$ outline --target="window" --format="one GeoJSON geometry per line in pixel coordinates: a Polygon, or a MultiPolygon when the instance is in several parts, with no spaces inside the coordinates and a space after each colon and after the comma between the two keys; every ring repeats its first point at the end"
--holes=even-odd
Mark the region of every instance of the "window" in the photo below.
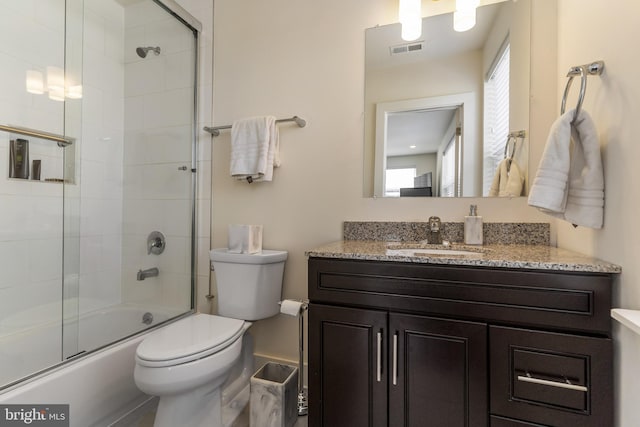
{"type": "Polygon", "coordinates": [[[416,167],[412,168],[387,169],[385,176],[385,197],[400,197],[400,188],[414,188],[414,179],[416,176],[416,167]]]}
{"type": "Polygon", "coordinates": [[[485,84],[485,111],[483,161],[483,195],[488,196],[494,175],[500,162],[504,157],[504,151],[509,131],[509,79],[510,57],[510,47],[508,39],[499,51],[493,66],[489,71],[485,84]]]}
{"type": "Polygon", "coordinates": [[[440,197],[454,197],[456,194],[456,150],[455,137],[450,140],[443,153],[442,160],[442,174],[440,188],[440,197]]]}

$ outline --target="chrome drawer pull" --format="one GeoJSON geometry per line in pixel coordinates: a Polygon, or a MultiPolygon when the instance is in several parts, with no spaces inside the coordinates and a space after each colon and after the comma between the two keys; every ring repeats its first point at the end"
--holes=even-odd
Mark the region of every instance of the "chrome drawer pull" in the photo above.
{"type": "Polygon", "coordinates": [[[376,370],[377,378],[376,376],[377,382],[381,382],[382,369],[381,360],[381,356],[382,348],[381,350],[382,342],[382,332],[378,332],[377,335],[377,366],[376,370]]]}
{"type": "Polygon", "coordinates": [[[393,337],[393,385],[397,385],[398,367],[398,335],[396,332],[393,337]]]}
{"type": "Polygon", "coordinates": [[[566,389],[578,391],[587,392],[588,390],[587,386],[575,385],[570,383],[566,383],[535,378],[528,375],[524,376],[518,375],[517,380],[519,381],[537,384],[566,389]]]}

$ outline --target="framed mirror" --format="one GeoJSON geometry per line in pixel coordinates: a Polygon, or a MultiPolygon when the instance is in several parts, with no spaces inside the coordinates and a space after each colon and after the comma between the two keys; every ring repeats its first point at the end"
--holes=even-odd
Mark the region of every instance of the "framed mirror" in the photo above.
{"type": "Polygon", "coordinates": [[[443,197],[523,196],[527,194],[529,105],[530,53],[530,0],[511,1],[485,1],[477,10],[476,24],[470,31],[456,32],[453,28],[453,12],[423,18],[422,36],[413,42],[402,41],[400,23],[366,29],[365,81],[365,154],[364,197],[401,197],[410,196],[443,197]],[[521,182],[521,187],[510,185],[510,190],[521,188],[519,195],[499,191],[507,180],[521,182]]]}

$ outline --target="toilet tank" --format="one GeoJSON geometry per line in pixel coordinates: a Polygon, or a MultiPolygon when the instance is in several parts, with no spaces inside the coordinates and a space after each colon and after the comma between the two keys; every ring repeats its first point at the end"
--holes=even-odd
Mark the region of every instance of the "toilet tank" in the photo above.
{"type": "Polygon", "coordinates": [[[255,254],[230,253],[227,248],[211,249],[210,254],[217,287],[218,315],[251,321],[271,317],[279,313],[279,302],[281,298],[284,267],[287,256],[287,251],[265,250],[255,254]]]}

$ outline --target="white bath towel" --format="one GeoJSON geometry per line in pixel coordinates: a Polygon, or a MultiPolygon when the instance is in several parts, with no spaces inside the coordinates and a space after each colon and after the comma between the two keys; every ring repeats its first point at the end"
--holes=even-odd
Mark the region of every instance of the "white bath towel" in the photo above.
{"type": "Polygon", "coordinates": [[[521,195],[524,182],[524,177],[519,167],[515,161],[508,159],[504,159],[499,164],[494,177],[489,193],[489,197],[517,197],[521,195]],[[509,161],[512,164],[509,166],[509,161]]]}
{"type": "Polygon", "coordinates": [[[271,116],[260,116],[237,120],[232,124],[231,137],[231,151],[230,172],[232,176],[238,179],[251,181],[271,181],[273,177],[273,168],[280,166],[279,149],[279,134],[275,117],[271,116]]]}
{"type": "Polygon", "coordinates": [[[604,178],[598,137],[594,122],[586,111],[582,110],[574,122],[575,109],[560,116],[552,126],[539,167],[531,188],[528,203],[553,216],[567,220],[573,224],[602,229],[604,212],[604,178]]]}

